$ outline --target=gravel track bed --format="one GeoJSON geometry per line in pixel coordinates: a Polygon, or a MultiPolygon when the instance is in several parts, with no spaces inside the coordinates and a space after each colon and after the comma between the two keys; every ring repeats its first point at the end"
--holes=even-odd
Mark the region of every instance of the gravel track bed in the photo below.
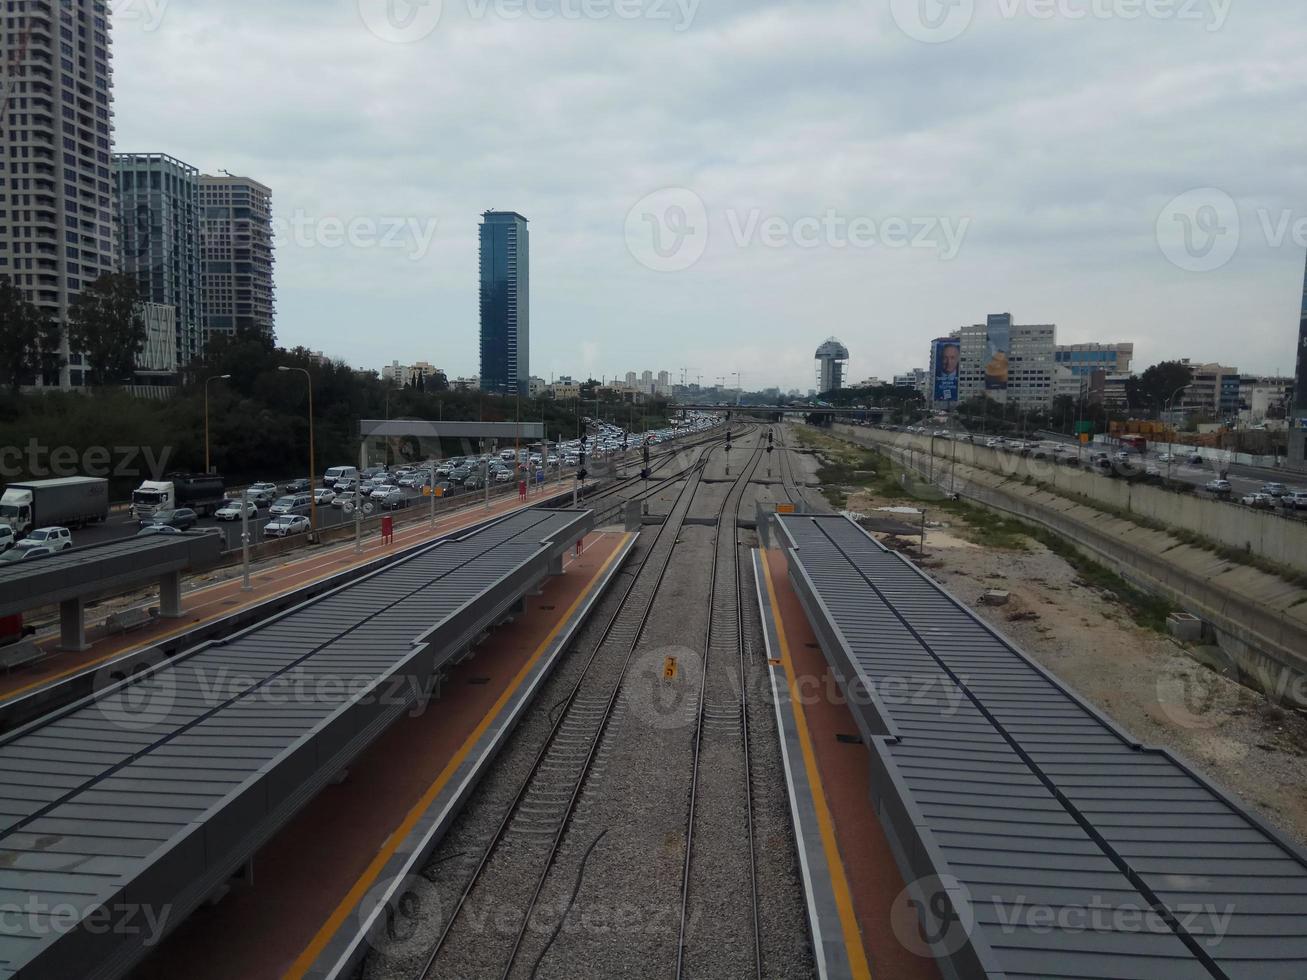
{"type": "MultiPolygon", "coordinates": [[[[543,978],[673,975],[677,948],[690,780],[715,528],[687,524],[676,537],[670,566],[582,789],[579,802],[524,932],[511,976],[543,978]],[[677,657],[676,679],[663,678],[668,656],[677,657]]],[[[715,647],[709,673],[689,914],[686,974],[695,977],[747,976],[753,974],[753,921],[748,889],[749,842],[745,830],[743,755],[738,703],[739,667],[732,605],[728,642],[715,647]]],[[[550,729],[659,528],[650,526],[625,570],[559,663],[425,870],[408,915],[378,942],[359,975],[380,980],[414,980],[441,933],[463,889],[548,738],[550,729]]],[[[582,768],[625,650],[619,626],[598,659],[529,793],[456,921],[431,977],[498,977],[517,938],[571,789],[582,768]]],[[[746,530],[739,551],[724,545],[721,552],[743,600],[762,967],[765,976],[806,977],[815,972],[748,552],[757,535],[746,530]]],[[[731,484],[697,486],[686,513],[716,517],[731,484]]],[[[740,515],[752,519],[757,499],[786,500],[782,488],[749,485],[738,503],[740,515]]],[[[749,463],[765,430],[736,444],[733,476],[749,463]]],[[[684,480],[650,496],[650,512],[667,515],[684,480]]],[[[645,572],[651,582],[671,539],[665,535],[645,572]]],[[[704,475],[725,480],[718,449],[704,475]]],[[[642,608],[622,612],[619,622],[637,622],[642,608]]],[[[637,483],[624,496],[644,491],[637,483]]]]}
{"type": "MultiPolygon", "coordinates": [[[[620,609],[613,631],[584,679],[579,697],[567,712],[558,736],[550,743],[547,735],[572,686],[551,684],[522,724],[535,732],[530,751],[512,752],[513,762],[502,761],[486,781],[501,789],[476,794],[455,828],[435,854],[429,876],[439,879],[430,902],[437,914],[420,926],[429,932],[425,942],[408,941],[388,962],[409,958],[411,962],[376,975],[415,977],[419,963],[410,957],[417,946],[422,956],[433,948],[519,788],[530,777],[529,791],[479,877],[435,962],[431,975],[443,977],[499,976],[525,921],[527,946],[552,926],[548,901],[530,913],[535,886],[603,718],[610,693],[620,677],[628,649],[647,604],[658,597],[650,595],[664,559],[674,547],[674,526],[657,535],[650,559],[632,596],[620,609]],[[538,770],[532,770],[543,745],[550,747],[538,770]]],[[[570,671],[574,685],[608,617],[595,617],[596,634],[580,656],[568,657],[578,664],[570,671]]],[[[610,723],[620,728],[626,713],[619,702],[610,723]]],[[[578,831],[588,826],[585,803],[576,814],[578,831]]],[[[591,773],[598,779],[607,771],[602,756],[591,773]]],[[[689,500],[683,500],[679,513],[688,508],[689,500]]]]}
{"type": "MultiPolygon", "coordinates": [[[[597,839],[564,927],[541,960],[538,978],[672,975],[679,927],[684,835],[694,718],[701,675],[701,639],[707,627],[706,597],[712,565],[713,528],[683,527],[673,560],[674,569],[665,581],[623,687],[622,723],[610,726],[603,737],[606,770],[586,783],[587,824],[573,827],[542,895],[542,905],[555,911],[577,887],[581,856],[597,839]],[[606,918],[619,918],[625,925],[610,931],[593,927],[593,922],[606,918]],[[663,675],[668,656],[677,657],[677,676],[669,682],[663,675]]],[[[548,937],[532,937],[532,948],[521,962],[528,965],[540,954],[548,937]]]]}
{"type": "MultiPolygon", "coordinates": [[[[437,849],[414,890],[421,900],[414,902],[403,922],[373,943],[374,951],[363,964],[361,975],[368,978],[412,978],[418,975],[428,953],[435,945],[468,881],[522,783],[528,778],[564,702],[583,673],[588,656],[599,641],[606,624],[620,606],[627,585],[651,549],[671,547],[669,542],[654,533],[644,535],[606,596],[560,660],[496,760],[437,849]]],[[[510,942],[518,926],[512,906],[499,902],[468,905],[468,924],[481,935],[510,942]]],[[[432,976],[477,976],[458,967],[447,973],[439,962],[432,976]]],[[[596,660],[596,671],[602,673],[607,666],[614,683],[616,669],[602,653],[596,660]]],[[[668,492],[685,486],[680,480],[668,492]]],[[[658,558],[656,554],[651,561],[651,573],[658,558]]]]}
{"type": "Polygon", "coordinates": [[[760,898],[759,925],[763,975],[770,978],[800,978],[816,976],[815,961],[809,932],[800,863],[794,835],[761,620],[755,597],[756,583],[747,550],[741,557],[741,585],[745,597],[746,679],[749,702],[750,759],[753,794],[757,886],[760,898]]]}
{"type": "MultiPolygon", "coordinates": [[[[756,973],[755,946],[753,855],[748,794],[751,790],[744,740],[744,694],[742,690],[739,564],[736,542],[736,520],[749,484],[745,484],[737,494],[734,487],[725,502],[715,548],[715,581],[703,684],[702,727],[699,733],[698,783],[694,797],[693,833],[686,901],[686,934],[682,973],[689,978],[747,977],[756,973]]],[[[754,473],[760,460],[751,453],[745,469],[754,473]]]]}

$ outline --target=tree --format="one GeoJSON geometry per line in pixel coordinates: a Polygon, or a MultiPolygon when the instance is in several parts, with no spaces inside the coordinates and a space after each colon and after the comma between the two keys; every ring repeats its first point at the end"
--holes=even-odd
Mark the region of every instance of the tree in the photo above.
{"type": "Polygon", "coordinates": [[[1164,361],[1147,368],[1140,377],[1128,379],[1126,387],[1130,409],[1139,411],[1160,412],[1166,409],[1173,399],[1178,400],[1177,392],[1192,383],[1193,373],[1189,366],[1177,361],[1164,361]]]}
{"type": "Polygon", "coordinates": [[[134,278],[123,274],[106,274],[86,286],[69,306],[69,348],[84,353],[88,361],[94,384],[114,383],[133,376],[136,370],[136,362],[145,345],[147,333],[134,278]]]}
{"type": "Polygon", "coordinates": [[[7,385],[17,395],[25,378],[57,367],[60,336],[59,326],[28,300],[8,278],[0,280],[0,381],[7,385]]]}

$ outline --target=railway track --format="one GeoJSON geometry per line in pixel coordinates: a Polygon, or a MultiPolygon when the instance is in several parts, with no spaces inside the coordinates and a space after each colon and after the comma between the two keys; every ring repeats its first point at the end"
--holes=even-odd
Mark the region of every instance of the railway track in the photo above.
{"type": "MultiPolygon", "coordinates": [[[[759,628],[744,593],[753,594],[748,563],[741,561],[740,513],[765,455],[766,427],[748,426],[732,435],[738,459],[723,479],[722,432],[691,461],[629,498],[651,498],[682,480],[660,526],[651,527],[596,618],[561,662],[423,873],[422,894],[361,969],[367,980],[600,976],[750,977],[811,975],[811,960],[790,829],[768,711],[751,720],[748,698],[766,689],[759,628]],[[664,653],[680,660],[678,680],[663,686],[664,653]],[[650,691],[680,691],[668,705],[650,704],[650,691]],[[679,629],[691,647],[667,644],[679,629]],[[611,924],[624,913],[635,928],[611,924]],[[598,914],[610,925],[593,926],[598,914]]],[[[603,499],[622,494],[614,485],[603,499]]]]}
{"type": "MultiPolygon", "coordinates": [[[[614,775],[615,760],[626,752],[626,740],[643,732],[642,719],[632,719],[632,663],[650,653],[643,641],[697,493],[721,491],[701,482],[710,462],[720,475],[723,442],[700,448],[691,466],[647,486],[637,496],[650,497],[679,480],[684,481],[650,546],[626,576],[620,599],[594,641],[578,652],[581,667],[565,691],[541,697],[534,711],[547,712],[547,726],[520,778],[488,795],[499,796],[493,830],[483,829],[474,847],[466,840],[435,856],[427,877],[444,879],[442,905],[429,947],[398,970],[380,968],[364,974],[393,977],[535,977],[563,928],[593,856],[620,836],[598,810],[611,803],[596,788],[614,775]],[[515,928],[503,929],[504,912],[515,928]]],[[[683,745],[693,733],[701,774],[717,752],[719,726],[729,737],[738,777],[730,786],[732,815],[749,792],[741,662],[742,638],[737,516],[744,493],[762,458],[763,441],[756,439],[746,466],[738,467],[721,504],[713,546],[713,580],[707,612],[715,619],[717,606],[728,609],[731,618],[710,636],[704,664],[721,665],[726,676],[698,676],[678,729],[664,734],[683,745]]],[[[751,860],[754,844],[751,826],[731,823],[717,829],[735,838],[734,854],[743,854],[747,919],[744,925],[751,975],[758,975],[756,896],[751,860]]],[[[714,924],[701,933],[681,928],[689,923],[681,902],[666,902],[665,935],[657,937],[670,975],[685,952],[696,957],[714,924]]],[[[675,799],[667,802],[688,815],[688,832],[706,834],[707,821],[722,824],[722,812],[702,779],[693,795],[689,791],[694,761],[674,767],[683,792],[696,800],[691,809],[675,799]]],[[[686,890],[693,903],[703,897],[706,849],[685,864],[686,890]]],[[[735,434],[736,448],[758,429],[750,426],[745,435],[735,434]]],[[[556,960],[549,966],[549,976],[567,972],[556,960]]]]}
{"type": "Polygon", "coordinates": [[[453,976],[512,976],[548,874],[558,861],[568,828],[586,819],[581,797],[587,777],[603,772],[599,749],[604,730],[625,711],[621,687],[671,562],[677,539],[704,469],[715,447],[702,449],[656,538],[627,582],[621,600],[587,656],[581,674],[564,700],[549,710],[552,726],[533,762],[463,884],[436,941],[414,976],[421,978],[453,976]],[[480,913],[490,907],[509,907],[521,926],[515,930],[485,929],[480,913]]]}
{"type": "Polygon", "coordinates": [[[750,976],[763,976],[748,704],[749,681],[740,554],[739,511],[747,488],[764,457],[760,447],[721,503],[713,545],[714,559],[708,602],[709,613],[696,715],[675,972],[676,978],[715,978],[744,975],[742,960],[751,962],[750,976]],[[695,916],[695,909],[707,910],[707,917],[695,916]]]}

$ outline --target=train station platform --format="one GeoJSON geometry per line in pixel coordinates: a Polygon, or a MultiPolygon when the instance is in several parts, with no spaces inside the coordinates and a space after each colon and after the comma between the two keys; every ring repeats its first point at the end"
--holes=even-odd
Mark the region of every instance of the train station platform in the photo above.
{"type": "Polygon", "coordinates": [[[85,695],[111,681],[155,665],[182,650],[231,633],[324,592],[352,576],[366,573],[411,549],[541,504],[538,498],[524,505],[516,499],[493,502],[489,510],[478,504],[441,517],[433,525],[425,521],[397,528],[393,543],[384,543],[378,533],[367,537],[358,553],[353,542],[313,549],[298,558],[253,572],[250,592],[243,591],[240,574],[180,593],[180,618],[151,618],[148,606],[125,606],[126,611],[137,613],[138,626],[127,631],[98,628],[86,632],[87,647],[81,651],[60,650],[58,637],[50,637],[40,643],[46,656],[34,666],[0,675],[0,732],[4,732],[85,695]]]}
{"type": "Polygon", "coordinates": [[[877,823],[860,828],[867,835],[883,834],[907,884],[918,932],[945,978],[1039,978],[1293,980],[1307,975],[1307,854],[1167,751],[1140,745],[1039,666],[912,564],[842,517],[777,516],[789,583],[858,726],[877,823]]]}
{"type": "Polygon", "coordinates": [[[513,514],[483,529],[427,546],[225,640],[206,644],[0,738],[0,899],[17,907],[0,938],[0,978],[113,977],[123,976],[157,940],[215,894],[324,787],[406,713],[426,705],[436,673],[469,652],[486,631],[514,612],[551,575],[561,574],[565,555],[590,529],[590,512],[533,510],[513,514]]]}
{"type": "Polygon", "coordinates": [[[872,801],[869,771],[855,720],[822,653],[789,578],[787,555],[779,549],[758,549],[752,557],[793,824],[806,900],[815,963],[819,980],[940,980],[932,957],[920,955],[920,946],[901,940],[904,883],[872,801]]]}
{"type": "Polygon", "coordinates": [[[623,566],[637,535],[593,531],[584,541],[581,554],[565,557],[564,574],[548,579],[512,623],[499,627],[471,658],[449,669],[437,695],[423,714],[404,717],[351,765],[348,778],[324,791],[257,854],[253,886],[237,886],[220,903],[199,910],[136,969],[137,980],[225,980],[233,975],[248,978],[351,976],[348,970],[406,898],[405,886],[416,881],[424,857],[438,841],[463,800],[494,761],[494,756],[566,647],[623,566]]]}

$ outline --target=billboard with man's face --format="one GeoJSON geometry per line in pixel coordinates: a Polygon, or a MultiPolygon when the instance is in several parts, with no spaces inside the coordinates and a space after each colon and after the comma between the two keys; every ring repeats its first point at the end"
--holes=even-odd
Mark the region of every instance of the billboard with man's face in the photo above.
{"type": "Polygon", "coordinates": [[[1297,366],[1295,378],[1295,403],[1301,414],[1307,411],[1307,273],[1304,277],[1304,290],[1297,355],[1297,366]]]}
{"type": "Polygon", "coordinates": [[[934,402],[958,402],[959,395],[960,341],[950,338],[945,338],[934,341],[934,402]]]}
{"type": "Polygon", "coordinates": [[[1007,314],[991,315],[987,318],[988,354],[985,369],[985,390],[1006,390],[1008,386],[1010,341],[1011,335],[1011,315],[1007,314]]]}

